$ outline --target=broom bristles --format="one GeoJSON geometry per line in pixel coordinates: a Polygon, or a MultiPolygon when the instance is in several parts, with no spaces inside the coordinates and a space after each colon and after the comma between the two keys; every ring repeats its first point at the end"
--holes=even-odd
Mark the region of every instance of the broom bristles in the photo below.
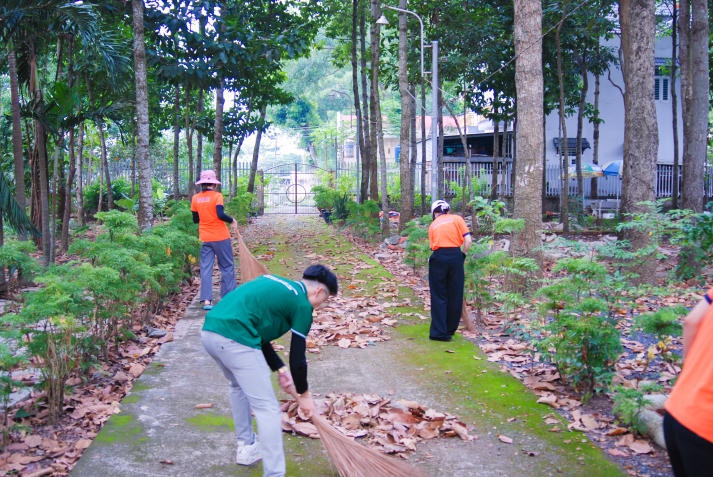
{"type": "Polygon", "coordinates": [[[244,283],[258,277],[259,276],[269,274],[269,271],[266,266],[259,262],[251,253],[244,242],[240,233],[238,231],[238,244],[240,265],[241,281],[244,283]]]}
{"type": "MultiPolygon", "coordinates": [[[[420,471],[405,462],[397,460],[368,447],[363,446],[346,436],[330,425],[326,419],[318,414],[314,414],[311,419],[318,431],[323,444],[329,456],[341,477],[373,477],[377,476],[400,477],[422,477],[423,475],[420,471]]],[[[242,283],[251,280],[261,275],[269,274],[269,270],[252,255],[238,231],[238,243],[242,283]]]]}
{"type": "Polygon", "coordinates": [[[314,414],[311,419],[318,431],[329,456],[341,477],[372,477],[377,476],[400,477],[423,477],[422,472],[405,462],[396,460],[376,450],[362,445],[346,436],[330,425],[326,419],[320,415],[314,414]]]}

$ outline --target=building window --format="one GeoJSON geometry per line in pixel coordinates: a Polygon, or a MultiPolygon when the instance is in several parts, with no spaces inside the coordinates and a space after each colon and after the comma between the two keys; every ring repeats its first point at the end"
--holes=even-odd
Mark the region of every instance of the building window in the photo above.
{"type": "Polygon", "coordinates": [[[654,99],[657,101],[669,101],[669,77],[665,76],[660,66],[655,67],[654,90],[654,99]]]}

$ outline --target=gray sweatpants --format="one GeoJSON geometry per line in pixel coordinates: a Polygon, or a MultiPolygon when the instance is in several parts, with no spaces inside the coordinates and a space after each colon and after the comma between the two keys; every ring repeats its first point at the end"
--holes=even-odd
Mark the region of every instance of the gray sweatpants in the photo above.
{"type": "Polygon", "coordinates": [[[201,331],[201,340],[205,349],[217,363],[229,382],[229,395],[237,440],[252,444],[255,438],[252,425],[251,408],[256,420],[263,464],[263,477],[281,477],[285,475],[286,467],[283,446],[280,409],[270,377],[271,372],[260,349],[251,348],[212,332],[201,331]]]}
{"type": "Polygon", "coordinates": [[[216,256],[218,261],[218,265],[221,275],[220,289],[221,291],[221,298],[236,287],[233,253],[230,238],[222,241],[208,242],[203,242],[200,251],[200,275],[201,279],[200,292],[200,301],[213,300],[212,275],[216,256]]]}

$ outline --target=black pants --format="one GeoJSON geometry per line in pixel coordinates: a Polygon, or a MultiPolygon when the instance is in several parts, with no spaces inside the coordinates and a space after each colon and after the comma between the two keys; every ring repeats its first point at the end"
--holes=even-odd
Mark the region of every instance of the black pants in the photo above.
{"type": "Polygon", "coordinates": [[[668,413],[665,413],[663,421],[663,428],[666,445],[674,475],[678,477],[708,477],[713,476],[713,443],[697,435],[684,426],[668,413]]]}
{"type": "Polygon", "coordinates": [[[430,337],[437,339],[446,339],[452,336],[458,328],[462,311],[464,283],[464,262],[465,256],[459,248],[442,248],[433,252],[429,260],[429,280],[431,304],[431,314],[430,337]]]}

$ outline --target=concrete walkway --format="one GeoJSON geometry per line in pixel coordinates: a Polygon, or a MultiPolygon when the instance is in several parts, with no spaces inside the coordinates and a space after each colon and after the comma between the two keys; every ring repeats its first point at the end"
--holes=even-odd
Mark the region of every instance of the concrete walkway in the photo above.
{"type": "MultiPolygon", "coordinates": [[[[196,297],[176,325],[174,340],[163,345],[151,364],[136,382],[131,392],[121,403],[121,413],[113,415],[70,474],[76,477],[121,476],[131,477],[150,476],[183,477],[262,476],[262,464],[246,467],[235,465],[235,444],[228,399],[227,382],[201,345],[199,336],[205,314],[196,297]]],[[[364,349],[342,349],[335,346],[325,346],[320,354],[309,354],[309,383],[314,395],[336,392],[373,393],[398,399],[414,400],[440,411],[458,415],[464,410],[456,400],[475,399],[479,389],[467,389],[464,398],[458,382],[448,377],[434,381],[424,377],[424,369],[403,362],[404,349],[418,347],[428,350],[443,344],[428,341],[427,337],[412,339],[396,336],[390,341],[377,343],[364,349]]],[[[479,438],[470,442],[455,438],[442,438],[420,443],[409,461],[431,476],[483,476],[487,477],[585,475],[618,475],[610,469],[604,474],[593,465],[586,464],[564,446],[555,445],[536,431],[516,436],[516,445],[500,442],[497,434],[502,430],[484,426],[472,413],[467,419],[471,434],[479,438]],[[536,450],[529,456],[523,450],[536,450]]],[[[286,452],[288,476],[328,477],[336,475],[319,440],[283,434],[286,452]]],[[[583,443],[587,438],[575,432],[571,438],[583,443]]],[[[466,353],[472,363],[475,350],[468,347],[466,353]]],[[[286,398],[277,387],[279,398],[286,398]]]]}

